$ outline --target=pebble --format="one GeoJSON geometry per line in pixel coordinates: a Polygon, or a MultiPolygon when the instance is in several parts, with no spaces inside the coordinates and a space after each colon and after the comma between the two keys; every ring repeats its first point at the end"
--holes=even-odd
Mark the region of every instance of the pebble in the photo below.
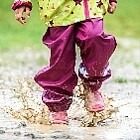
{"type": "Polygon", "coordinates": [[[6,132],[4,130],[0,130],[0,134],[4,134],[6,132]]]}

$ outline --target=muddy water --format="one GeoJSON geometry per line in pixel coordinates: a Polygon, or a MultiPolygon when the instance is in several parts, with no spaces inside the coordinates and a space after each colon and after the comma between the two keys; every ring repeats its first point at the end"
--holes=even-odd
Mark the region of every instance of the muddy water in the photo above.
{"type": "MultiPolygon", "coordinates": [[[[140,103],[139,101],[140,97],[139,93],[140,89],[140,86],[134,83],[131,83],[132,87],[130,89],[130,84],[113,84],[113,86],[110,82],[106,84],[106,89],[103,88],[104,93],[108,92],[107,88],[112,87],[111,93],[112,93],[115,100],[114,102],[119,106],[119,112],[113,118],[109,119],[106,120],[101,123],[99,123],[97,127],[82,127],[79,121],[75,120],[73,120],[71,115],[72,113],[70,109],[69,114],[70,120],[70,124],[69,126],[65,125],[50,125],[32,124],[25,121],[14,119],[8,114],[6,113],[2,110],[0,112],[0,140],[6,140],[10,138],[12,139],[10,140],[15,140],[20,139],[18,140],[27,139],[35,139],[39,140],[43,139],[52,140],[56,139],[61,140],[67,140],[65,139],[74,140],[86,140],[84,139],[93,140],[139,140],[140,136],[140,103]],[[133,92],[133,89],[137,89],[137,91],[133,92]]],[[[17,103],[15,97],[14,99],[11,93],[7,90],[8,91],[3,91],[3,95],[2,93],[0,97],[1,99],[1,104],[5,105],[9,105],[11,104],[10,100],[11,100],[13,104],[11,106],[16,108],[19,103],[17,103]]]]}
{"type": "MultiPolygon", "coordinates": [[[[13,58],[14,53],[6,53],[2,55],[4,62],[0,59],[1,68],[0,69],[0,105],[0,140],[27,140],[25,139],[47,140],[84,140],[140,140],[140,80],[139,82],[140,76],[139,59],[140,55],[137,47],[133,52],[132,50],[130,55],[128,54],[131,52],[127,52],[125,56],[133,56],[130,58],[134,58],[134,62],[129,61],[129,57],[124,67],[120,64],[121,58],[122,53],[117,55],[118,60],[113,60],[114,65],[112,66],[114,70],[114,77],[106,82],[104,87],[101,89],[105,96],[113,97],[114,101],[113,100],[114,106],[118,106],[119,111],[110,118],[107,119],[98,124],[96,127],[85,127],[81,126],[82,118],[76,120],[73,118],[77,117],[78,119],[80,115],[83,114],[83,110],[79,110],[75,104],[79,102],[75,99],[69,111],[70,124],[69,126],[63,125],[52,125],[34,124],[29,122],[24,119],[16,119],[11,115],[4,110],[5,106],[9,106],[14,109],[19,110],[23,107],[23,100],[20,99],[20,94],[12,90],[20,87],[18,82],[19,78],[20,80],[24,77],[26,79],[30,78],[33,79],[32,77],[37,70],[41,67],[40,61],[42,60],[42,57],[46,58],[46,54],[43,52],[34,52],[30,50],[26,50],[18,53],[15,58],[13,58]],[[26,62],[24,59],[26,55],[26,62]],[[115,69],[117,65],[118,69],[115,69]],[[12,57],[13,59],[8,59],[12,57]],[[75,114],[72,112],[76,112],[75,114]],[[113,78],[116,77],[116,79],[113,78]]],[[[40,100],[41,96],[41,92],[38,87],[34,86],[33,88],[34,94],[40,100]]]]}

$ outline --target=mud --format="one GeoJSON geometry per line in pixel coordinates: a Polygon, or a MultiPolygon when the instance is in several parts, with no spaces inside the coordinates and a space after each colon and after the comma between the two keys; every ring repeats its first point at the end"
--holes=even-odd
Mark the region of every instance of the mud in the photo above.
{"type": "MultiPolygon", "coordinates": [[[[84,109],[79,109],[79,105],[83,104],[75,97],[72,105],[69,111],[70,122],[69,126],[63,125],[51,125],[50,126],[46,116],[46,122],[41,122],[41,118],[42,117],[38,118],[38,123],[34,123],[30,121],[27,121],[27,116],[30,112],[25,112],[20,109],[24,108],[31,107],[35,108],[36,116],[42,116],[40,109],[43,105],[40,101],[41,101],[41,90],[33,81],[33,77],[36,72],[47,63],[48,53],[46,49],[38,51],[30,49],[26,49],[21,52],[20,50],[6,52],[1,54],[0,61],[0,103],[0,140],[8,140],[6,139],[17,140],[33,139],[40,140],[55,140],[53,139],[62,140],[104,140],[140,140],[140,77],[140,66],[139,62],[140,58],[140,53],[139,49],[140,45],[134,45],[132,50],[132,44],[128,44],[124,47],[120,47],[117,52],[113,57],[111,61],[111,65],[113,73],[113,77],[106,82],[105,81],[104,85],[101,90],[106,98],[112,99],[113,106],[118,108],[118,112],[114,113],[108,118],[102,121],[97,123],[97,126],[91,127],[85,127],[81,125],[85,118],[84,109]],[[10,113],[10,108],[14,109],[14,113],[21,114],[16,116],[15,114],[10,113]],[[26,95],[28,95],[32,100],[26,102],[26,95]],[[27,87],[27,81],[29,82],[27,87]]],[[[46,110],[43,112],[47,112],[47,108],[46,110]]]]}

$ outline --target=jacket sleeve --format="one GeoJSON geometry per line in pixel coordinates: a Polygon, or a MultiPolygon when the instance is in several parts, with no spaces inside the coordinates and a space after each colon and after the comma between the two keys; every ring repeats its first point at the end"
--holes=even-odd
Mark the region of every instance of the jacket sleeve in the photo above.
{"type": "Polygon", "coordinates": [[[109,3],[113,2],[117,3],[117,0],[109,0],[109,3]]]}
{"type": "Polygon", "coordinates": [[[31,0],[14,0],[14,3],[12,5],[12,9],[15,10],[20,7],[23,6],[29,7],[31,11],[32,9],[32,4],[31,0]]]}

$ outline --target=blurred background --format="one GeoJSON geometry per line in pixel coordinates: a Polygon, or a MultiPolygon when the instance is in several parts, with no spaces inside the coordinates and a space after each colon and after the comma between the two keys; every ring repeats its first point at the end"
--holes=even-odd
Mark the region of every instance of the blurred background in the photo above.
{"type": "MultiPolygon", "coordinates": [[[[9,0],[5,1],[1,1],[0,4],[0,51],[6,51],[10,49],[18,48],[29,47],[35,48],[39,48],[41,49],[43,47],[39,47],[42,45],[41,40],[43,34],[44,34],[45,30],[45,26],[40,19],[39,16],[37,4],[37,0],[32,0],[33,4],[33,10],[31,14],[31,17],[26,25],[20,25],[14,18],[14,13],[11,9],[11,6],[13,2],[13,0],[9,0]]],[[[116,12],[114,15],[109,15],[109,14],[105,16],[105,28],[108,33],[113,34],[118,38],[133,39],[139,39],[140,37],[140,20],[139,16],[140,10],[139,5],[140,7],[140,0],[118,0],[118,4],[116,12]]]]}
{"type": "MultiPolygon", "coordinates": [[[[33,8],[30,19],[29,18],[28,23],[23,26],[15,20],[14,13],[11,8],[13,0],[0,0],[0,99],[0,140],[4,140],[2,136],[7,136],[6,140],[10,138],[11,140],[20,139],[18,134],[16,138],[14,137],[9,137],[15,132],[16,135],[18,131],[16,126],[13,130],[13,124],[9,118],[5,122],[5,115],[2,110],[1,107],[7,105],[11,107],[18,107],[23,104],[20,99],[24,97],[21,96],[28,94],[28,92],[35,95],[34,97],[39,96],[39,101],[40,101],[42,92],[37,88],[37,84],[35,84],[33,78],[36,73],[44,66],[48,64],[49,55],[49,51],[42,43],[41,39],[46,30],[45,26],[40,19],[38,11],[37,0],[32,0],[33,4],[33,8]],[[30,90],[27,92],[23,91],[23,87],[28,85],[29,82],[29,86],[34,90],[30,90]],[[6,133],[3,133],[2,129],[7,130],[6,133]],[[16,93],[15,89],[20,90],[16,93]]],[[[101,137],[105,140],[112,140],[112,133],[114,140],[122,139],[125,140],[138,140],[140,137],[140,93],[140,26],[140,0],[118,0],[118,5],[115,14],[111,15],[107,14],[104,19],[105,26],[105,30],[108,34],[112,34],[116,37],[118,45],[115,52],[112,57],[110,61],[111,61],[112,76],[106,83],[102,88],[103,94],[113,98],[115,103],[119,109],[118,117],[116,123],[121,126],[112,130],[108,134],[108,123],[104,123],[106,133],[99,130],[97,133],[101,133],[101,137]],[[108,136],[107,139],[102,136],[108,136]]],[[[72,138],[74,137],[76,140],[75,134],[80,131],[83,137],[84,136],[86,140],[90,132],[92,136],[96,135],[93,130],[89,131],[86,135],[85,129],[84,129],[74,132],[72,138]],[[84,135],[83,134],[83,130],[84,130],[84,135]]],[[[24,127],[26,132],[28,132],[27,127],[24,127]]],[[[75,108],[74,113],[77,112],[77,108],[75,108]]],[[[53,138],[57,138],[57,132],[55,137],[55,134],[53,138]]],[[[24,135],[21,129],[20,131],[22,135],[24,135]]],[[[64,134],[64,139],[68,136],[64,134]]],[[[112,119],[109,124],[113,123],[112,119]]],[[[18,128],[22,128],[18,124],[18,128]]],[[[52,131],[53,135],[55,133],[52,131]]],[[[68,132],[69,135],[69,129],[68,132]]]]}

